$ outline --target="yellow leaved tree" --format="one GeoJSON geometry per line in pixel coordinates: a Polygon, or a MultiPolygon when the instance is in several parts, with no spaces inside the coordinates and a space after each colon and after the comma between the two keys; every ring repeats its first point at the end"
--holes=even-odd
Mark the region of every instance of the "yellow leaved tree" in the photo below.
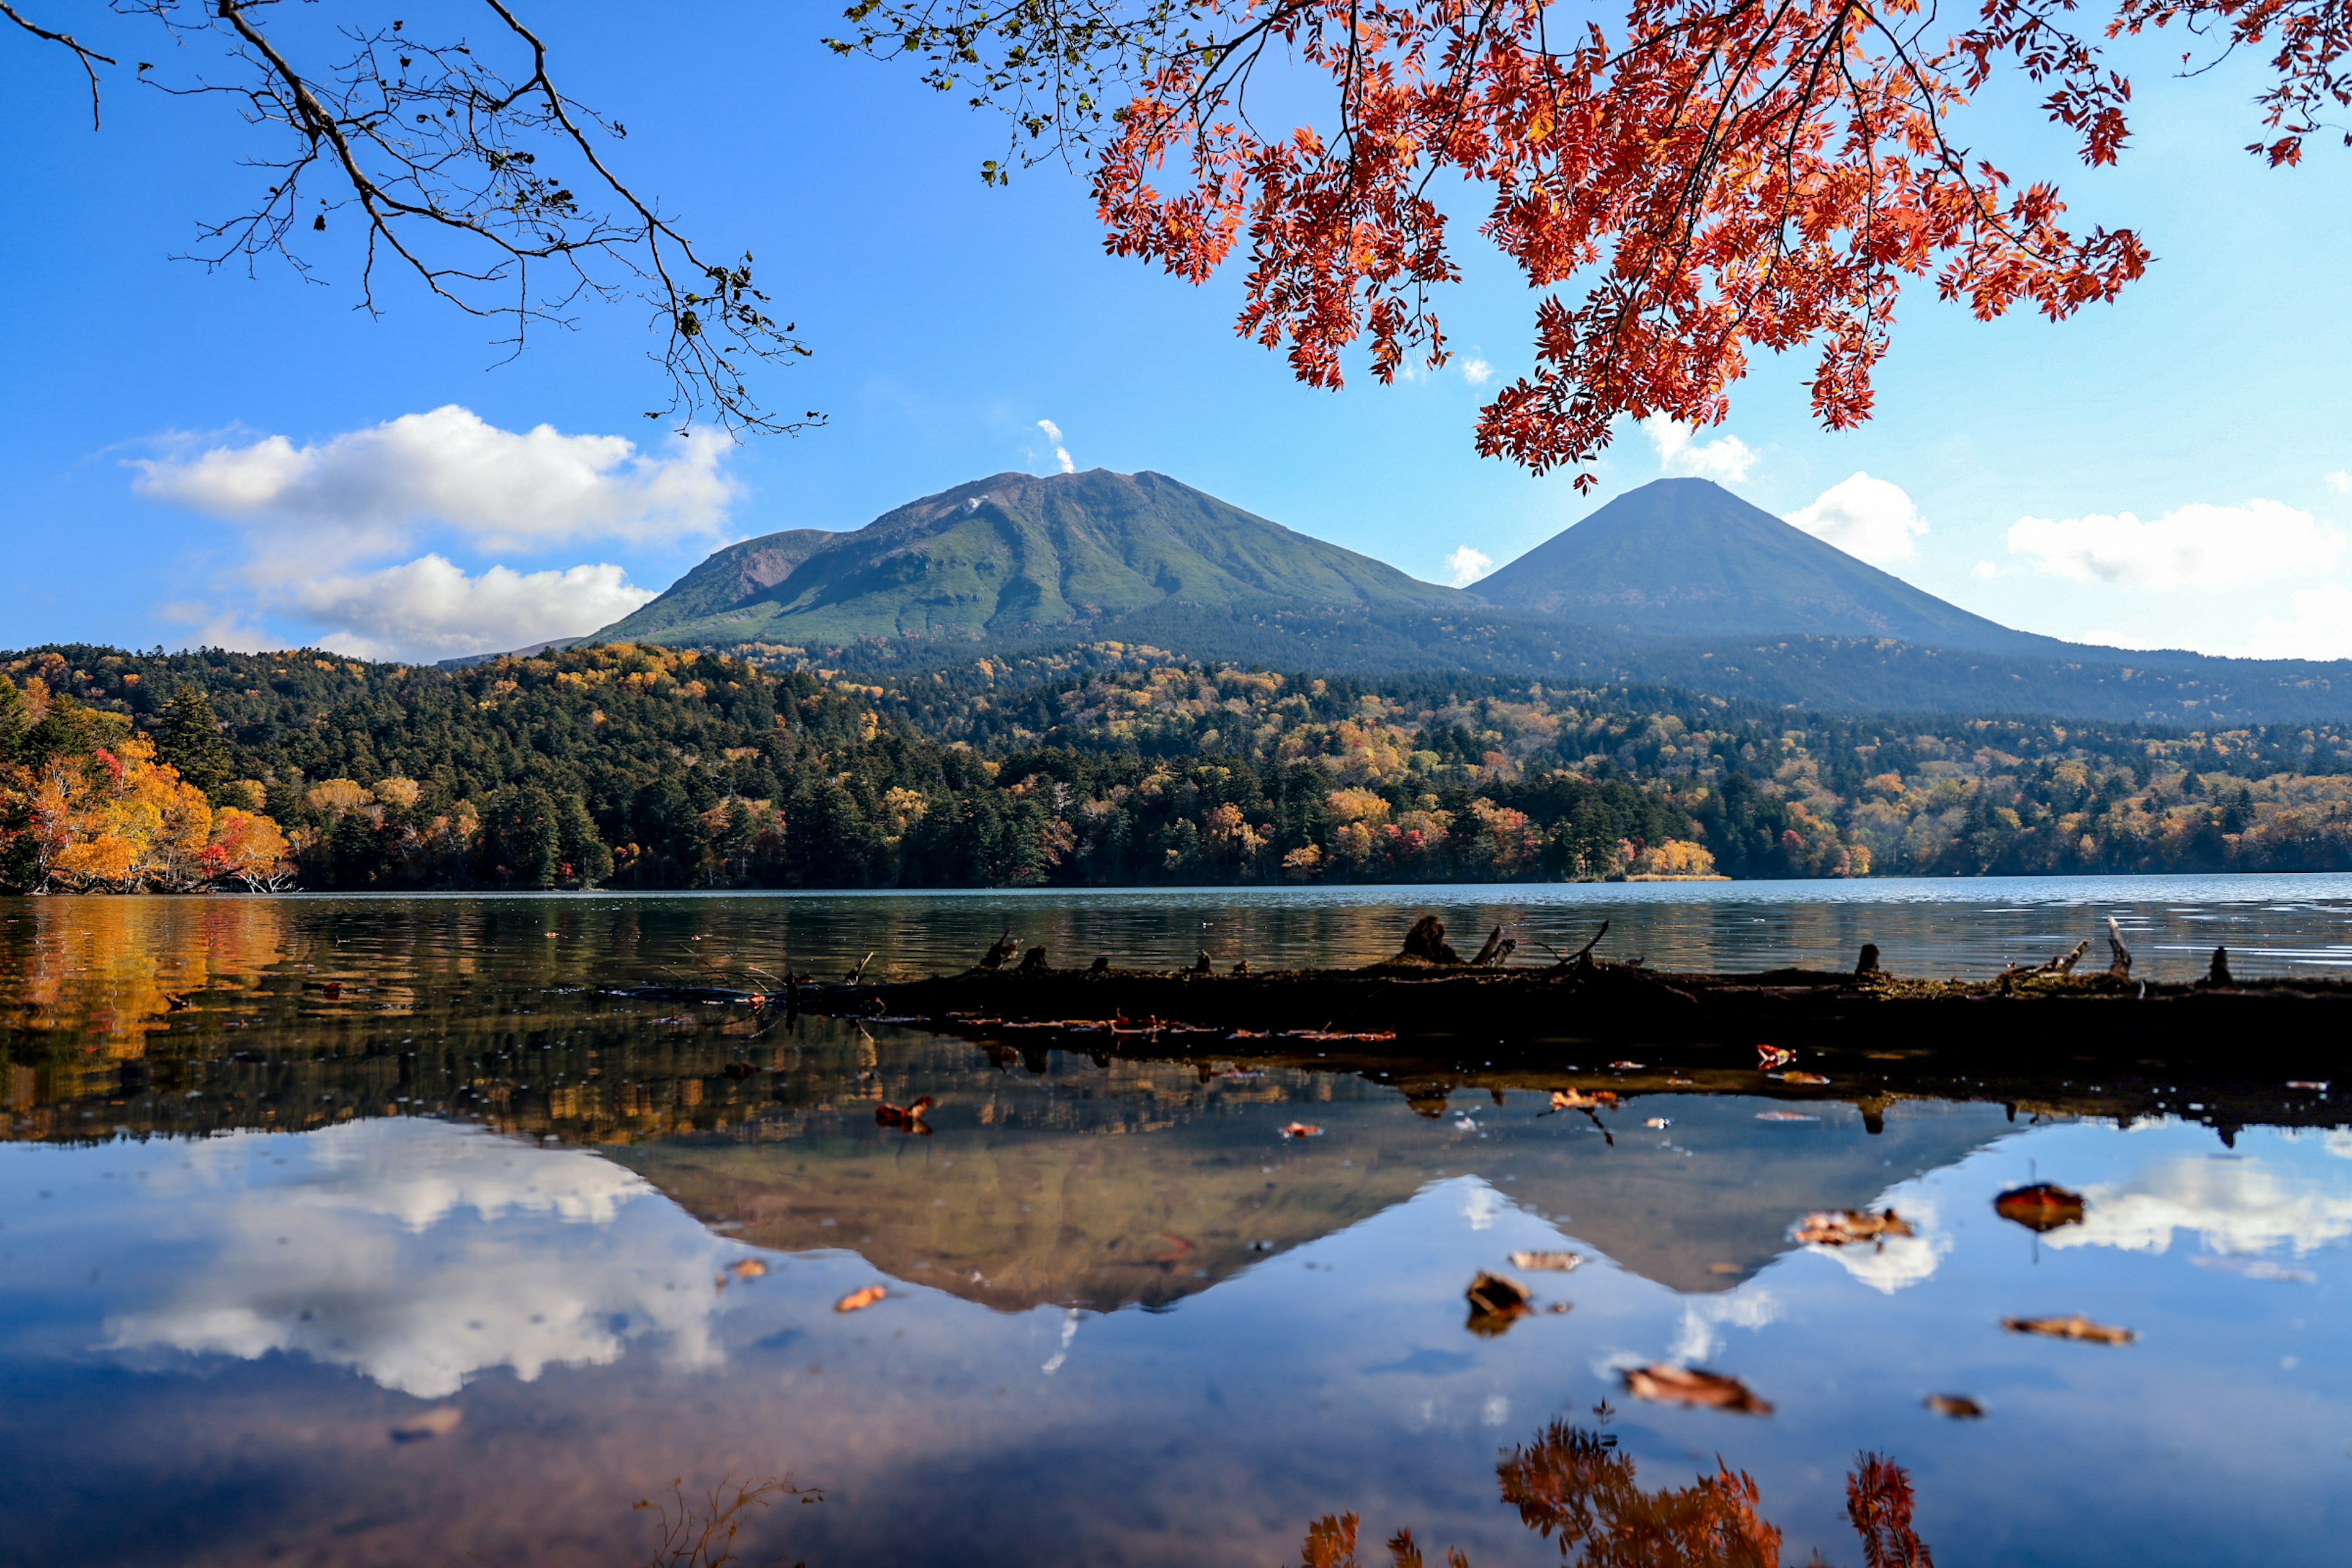
{"type": "Polygon", "coordinates": [[[0,767],[0,813],[26,852],[14,857],[30,887],[81,891],[184,891],[230,880],[254,889],[276,885],[290,874],[286,839],[270,817],[236,807],[215,808],[170,764],[158,763],[147,738],[125,732],[90,749],[54,752],[33,765],[0,767]]]}

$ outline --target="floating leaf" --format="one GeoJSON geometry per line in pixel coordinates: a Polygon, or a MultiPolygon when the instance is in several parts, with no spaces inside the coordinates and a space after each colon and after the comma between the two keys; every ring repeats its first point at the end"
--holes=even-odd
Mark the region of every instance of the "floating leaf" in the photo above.
{"type": "Polygon", "coordinates": [[[1644,1400],[1724,1410],[1730,1413],[1770,1415],[1774,1406],[1758,1397],[1738,1379],[1696,1368],[1682,1368],[1660,1364],[1627,1370],[1623,1375],[1627,1390],[1644,1400]]]}
{"type": "Polygon", "coordinates": [[[2126,1328],[2098,1323],[2079,1314],[2062,1317],[2004,1318],[2001,1325],[2011,1331],[2115,1345],[2131,1343],[2137,1337],[2134,1331],[2126,1328]]]}

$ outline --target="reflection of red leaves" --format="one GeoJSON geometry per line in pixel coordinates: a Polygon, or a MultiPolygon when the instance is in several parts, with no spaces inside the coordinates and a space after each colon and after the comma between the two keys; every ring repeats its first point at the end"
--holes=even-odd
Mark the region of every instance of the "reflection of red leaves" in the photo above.
{"type": "Polygon", "coordinates": [[[886,1299],[887,1292],[886,1286],[876,1284],[854,1291],[841,1299],[835,1305],[836,1313],[848,1313],[867,1308],[886,1299]]]}
{"type": "Polygon", "coordinates": [[[1172,1265],[1191,1257],[1196,1250],[1196,1244],[1188,1238],[1175,1234],[1162,1232],[1161,1237],[1169,1245],[1166,1250],[1153,1255],[1147,1260],[1156,1264],[1172,1265]]]}
{"type": "Polygon", "coordinates": [[[1635,1460],[1616,1450],[1616,1438],[1555,1422],[1532,1444],[1516,1449],[1496,1468],[1504,1501],[1516,1507],[1525,1526],[1559,1542],[1563,1559],[1596,1568],[1646,1568],[1671,1563],[1697,1568],[1762,1568],[1780,1561],[1781,1533],[1759,1515],[1759,1491],[1751,1478],[1719,1464],[1716,1474],[1696,1476],[1690,1487],[1645,1490],[1637,1483],[1635,1460]]]}
{"type": "Polygon", "coordinates": [[[2002,1217],[2041,1233],[2084,1220],[2085,1203],[2081,1195],[2053,1184],[2040,1183],[2000,1194],[1995,1202],[1996,1211],[2002,1217]]]}
{"type": "Polygon", "coordinates": [[[1792,1069],[1773,1075],[1778,1080],[1788,1084],[1812,1086],[1826,1086],[1832,1081],[1828,1077],[1805,1071],[1792,1069]]]}
{"type": "Polygon", "coordinates": [[[1730,1413],[1770,1415],[1774,1406],[1758,1397],[1737,1378],[1699,1369],[1655,1365],[1626,1370],[1623,1379],[1629,1391],[1644,1400],[1724,1410],[1730,1413]]]}
{"type": "Polygon", "coordinates": [[[1879,1454],[1862,1454],[1848,1483],[1848,1516],[1863,1542],[1865,1568],[1933,1568],[1933,1557],[1912,1526],[1915,1500],[1906,1471],[1879,1454]]]}
{"type": "Polygon", "coordinates": [[[1612,1090],[1584,1091],[1575,1089],[1553,1091],[1550,1097],[1551,1109],[1557,1110],[1614,1108],[1619,1104],[1619,1096],[1612,1090]]]}
{"type": "Polygon", "coordinates": [[[1293,1121],[1279,1131],[1283,1137],[1295,1139],[1321,1136],[1324,1131],[1318,1125],[1309,1124],[1293,1121]]]}

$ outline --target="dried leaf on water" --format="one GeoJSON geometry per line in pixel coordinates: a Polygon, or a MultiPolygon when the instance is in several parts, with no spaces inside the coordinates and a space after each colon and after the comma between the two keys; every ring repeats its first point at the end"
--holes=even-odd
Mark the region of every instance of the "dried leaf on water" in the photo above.
{"type": "Polygon", "coordinates": [[[1284,1138],[1305,1138],[1323,1135],[1323,1130],[1318,1126],[1293,1121],[1279,1131],[1284,1138]]]}
{"type": "Polygon", "coordinates": [[[868,1286],[846,1295],[836,1303],[835,1311],[842,1313],[856,1311],[871,1306],[884,1300],[887,1295],[887,1288],[879,1284],[868,1286]]]}
{"type": "Polygon", "coordinates": [[[1979,1419],[1985,1415],[1983,1408],[1974,1400],[1962,1395],[1938,1394],[1927,1396],[1925,1404],[1930,1410],[1946,1416],[1957,1419],[1979,1419]]]}
{"type": "Polygon", "coordinates": [[[1664,1129],[1671,1125],[1670,1119],[1663,1117],[1653,1117],[1646,1120],[1644,1126],[1651,1129],[1664,1129]]]}
{"type": "Polygon", "coordinates": [[[1628,1060],[1617,1060],[1609,1064],[1613,1070],[1641,1070],[1645,1064],[1628,1060]]]}
{"type": "Polygon", "coordinates": [[[2066,1225],[2080,1223],[2084,1215],[2084,1199],[2079,1194],[2050,1183],[2039,1183],[2002,1193],[1994,1200],[1998,1215],[2040,1233],[2066,1225]]]}
{"type": "Polygon", "coordinates": [[[1832,1081],[1827,1076],[1794,1069],[1790,1069],[1772,1075],[1780,1081],[1790,1084],[1815,1086],[1826,1086],[1832,1081]]]}
{"type": "Polygon", "coordinates": [[[1890,1209],[1885,1211],[1817,1211],[1807,1214],[1798,1226],[1794,1238],[1801,1244],[1833,1246],[1916,1235],[1914,1227],[1890,1209]]]}
{"type": "Polygon", "coordinates": [[[1772,1414],[1772,1405],[1758,1397],[1737,1378],[1696,1368],[1681,1368],[1660,1364],[1627,1370],[1623,1374],[1626,1388],[1639,1398],[1743,1414],[1765,1415],[1772,1414]]]}
{"type": "Polygon", "coordinates": [[[1615,1108],[1619,1102],[1619,1096],[1612,1090],[1584,1091],[1577,1089],[1552,1091],[1550,1099],[1551,1109],[1555,1110],[1615,1108]]]}
{"type": "Polygon", "coordinates": [[[1538,1251],[1524,1250],[1512,1252],[1508,1257],[1515,1267],[1528,1270],[1568,1271],[1580,1267],[1584,1260],[1582,1255],[1569,1251],[1538,1251]]]}
{"type": "Polygon", "coordinates": [[[2130,1343],[2137,1338],[2135,1332],[2127,1328],[2101,1324],[2078,1314],[2061,1317],[2023,1318],[2004,1318],[2001,1326],[2011,1331],[2078,1341],[2116,1345],[2130,1343]]]}
{"type": "Polygon", "coordinates": [[[742,1258],[730,1266],[728,1271],[740,1279],[749,1279],[765,1276],[769,1271],[768,1266],[760,1259],[752,1258],[742,1258]]]}
{"type": "Polygon", "coordinates": [[[1510,1278],[1482,1270],[1475,1277],[1465,1293],[1473,1307],[1486,1311],[1500,1311],[1515,1308],[1524,1308],[1531,1302],[1532,1293],[1527,1286],[1510,1278]]]}
{"type": "Polygon", "coordinates": [[[430,1408],[393,1426],[390,1431],[391,1438],[397,1443],[409,1443],[444,1436],[457,1429],[463,1420],[463,1412],[458,1406],[446,1405],[430,1408]]]}
{"type": "Polygon", "coordinates": [[[1473,1331],[1483,1335],[1498,1335],[1530,1310],[1532,1296],[1527,1286],[1510,1278],[1482,1270],[1476,1275],[1465,1293],[1471,1310],[1466,1326],[1473,1331]]]}
{"type": "Polygon", "coordinates": [[[2293,1089],[2326,1092],[2329,1089],[2330,1085],[2328,1080],[2287,1080],[2286,1087],[2293,1089]]]}
{"type": "Polygon", "coordinates": [[[1795,1054],[1793,1050],[1759,1043],[1756,1047],[1759,1055],[1759,1070],[1769,1071],[1777,1068],[1784,1067],[1795,1059],[1795,1054]]]}
{"type": "Polygon", "coordinates": [[[924,1120],[927,1111],[934,1103],[933,1098],[928,1094],[919,1097],[905,1108],[887,1103],[877,1105],[875,1115],[877,1125],[901,1128],[908,1131],[927,1133],[931,1131],[924,1120]]]}

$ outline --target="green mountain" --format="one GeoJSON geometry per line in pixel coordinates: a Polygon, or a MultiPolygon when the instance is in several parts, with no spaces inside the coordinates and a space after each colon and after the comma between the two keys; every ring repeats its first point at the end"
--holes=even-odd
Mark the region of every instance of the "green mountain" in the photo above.
{"type": "Polygon", "coordinates": [[[1472,593],[1493,605],[1647,637],[1815,636],[1893,639],[1948,649],[2080,658],[2085,650],[1999,625],[1941,600],[1831,545],[1702,479],[1669,479],[1653,482],[1613,501],[1477,583],[1472,593]]]}
{"type": "Polygon", "coordinates": [[[1415,672],[1677,688],[1721,698],[1843,712],[1968,713],[2186,724],[2295,722],[2352,716],[2352,664],[2225,659],[2076,645],[2011,629],[1952,605],[1837,550],[1702,479],[1664,479],[1622,497],[1482,581],[1471,594],[1418,581],[1375,559],[1292,531],[1161,475],[1003,473],[904,506],[854,531],[787,531],[723,549],[638,611],[589,638],[721,648],[784,644],[877,676],[1056,654],[1082,642],[1143,644],[1196,660],[1372,679],[1415,672]]]}
{"type": "Polygon", "coordinates": [[[903,506],[849,533],[801,530],[751,540],[716,553],[658,598],[596,635],[599,639],[726,645],[751,642],[838,645],[873,637],[1003,636],[1108,618],[1168,604],[1222,613],[1292,608],[1404,611],[1475,606],[1458,591],[1423,583],[1370,557],[1295,532],[1157,473],[1121,475],[1100,469],[1072,475],[998,474],[903,506]]]}

